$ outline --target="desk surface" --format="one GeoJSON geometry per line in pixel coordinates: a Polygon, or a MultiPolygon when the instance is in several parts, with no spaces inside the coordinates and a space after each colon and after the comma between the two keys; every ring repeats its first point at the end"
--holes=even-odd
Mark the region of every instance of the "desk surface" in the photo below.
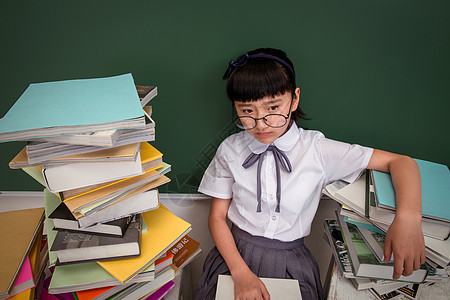
{"type": "MultiPolygon", "coordinates": [[[[354,300],[377,299],[369,290],[365,290],[357,291],[350,280],[340,275],[338,269],[337,271],[335,265],[331,273],[331,277],[327,300],[354,300]]],[[[417,299],[447,300],[450,299],[450,280],[442,280],[444,281],[437,282],[432,285],[427,285],[423,284],[419,290],[417,299]]],[[[398,300],[411,299],[402,295],[401,295],[392,298],[398,300]]]]}

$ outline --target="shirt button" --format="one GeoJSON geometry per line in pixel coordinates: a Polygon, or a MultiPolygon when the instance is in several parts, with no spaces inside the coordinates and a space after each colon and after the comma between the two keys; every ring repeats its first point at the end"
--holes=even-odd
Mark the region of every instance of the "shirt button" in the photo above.
{"type": "Polygon", "coordinates": [[[272,216],[272,220],[274,221],[278,218],[276,216],[272,216]]]}
{"type": "Polygon", "coordinates": [[[273,199],[273,195],[271,194],[267,195],[269,196],[269,199],[273,199]]]}

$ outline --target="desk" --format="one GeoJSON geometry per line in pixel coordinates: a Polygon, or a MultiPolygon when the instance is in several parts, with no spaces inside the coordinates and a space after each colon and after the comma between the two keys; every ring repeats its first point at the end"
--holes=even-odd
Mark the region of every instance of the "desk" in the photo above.
{"type": "MultiPolygon", "coordinates": [[[[331,276],[329,286],[327,300],[354,300],[377,299],[369,290],[365,290],[357,291],[350,280],[340,275],[334,263],[334,265],[330,275],[331,276]]],[[[427,285],[423,284],[419,291],[418,297],[415,299],[421,299],[426,300],[430,299],[435,300],[446,300],[450,299],[450,280],[442,280],[444,281],[437,282],[432,285],[427,285]]],[[[405,300],[411,298],[401,295],[392,298],[398,300],[405,300]]]]}

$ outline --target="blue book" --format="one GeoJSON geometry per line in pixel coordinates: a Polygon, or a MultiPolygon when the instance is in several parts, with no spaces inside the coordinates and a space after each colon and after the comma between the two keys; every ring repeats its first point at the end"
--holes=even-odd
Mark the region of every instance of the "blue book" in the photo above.
{"type": "MultiPolygon", "coordinates": [[[[416,159],[418,165],[421,177],[422,193],[422,213],[423,217],[445,222],[450,223],[450,206],[449,202],[450,188],[450,173],[448,167],[442,164],[416,159]]],[[[383,209],[395,210],[396,206],[394,189],[392,183],[390,174],[372,170],[372,176],[375,192],[376,206],[383,209]]]]}
{"type": "Polygon", "coordinates": [[[145,128],[144,114],[132,75],[125,74],[117,76],[101,78],[68,80],[30,84],[24,92],[0,121],[0,142],[10,141],[25,140],[33,138],[107,130],[131,128],[145,128]]]}

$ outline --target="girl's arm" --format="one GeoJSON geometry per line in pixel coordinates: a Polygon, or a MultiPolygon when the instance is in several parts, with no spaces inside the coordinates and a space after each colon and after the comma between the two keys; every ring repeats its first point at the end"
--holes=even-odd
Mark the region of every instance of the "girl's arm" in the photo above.
{"type": "Polygon", "coordinates": [[[413,271],[419,269],[421,264],[425,263],[425,247],[421,224],[422,217],[421,192],[421,184],[420,173],[416,162],[409,157],[379,150],[374,150],[367,168],[390,173],[395,191],[396,201],[396,211],[394,221],[390,226],[386,236],[384,252],[384,262],[388,262],[392,254],[394,255],[394,269],[393,280],[397,279],[402,275],[406,276],[411,275],[413,271]]]}
{"type": "Polygon", "coordinates": [[[235,299],[262,299],[267,300],[271,298],[265,286],[262,282],[248,267],[242,258],[236,247],[233,237],[227,223],[227,212],[232,199],[223,199],[213,198],[208,219],[209,230],[217,248],[226,262],[232,276],[234,283],[234,287],[235,299]]]}

